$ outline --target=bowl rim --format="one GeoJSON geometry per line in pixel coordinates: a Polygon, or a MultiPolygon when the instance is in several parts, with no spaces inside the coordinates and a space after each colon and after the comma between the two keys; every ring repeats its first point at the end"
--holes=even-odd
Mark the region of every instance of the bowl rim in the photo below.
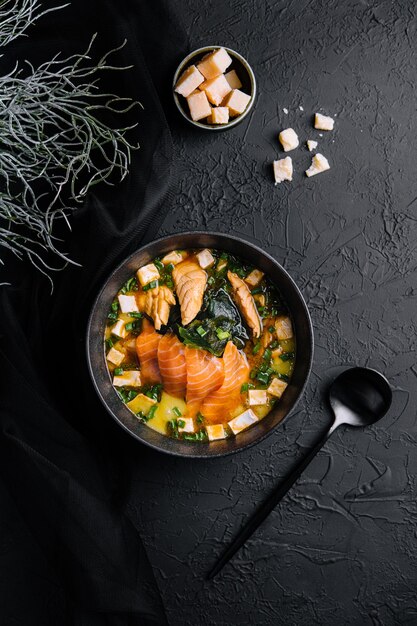
{"type": "Polygon", "coordinates": [[[172,91],[175,104],[182,117],[188,121],[193,126],[209,131],[224,131],[234,127],[245,119],[254,106],[255,99],[257,91],[257,85],[254,72],[248,61],[239,53],[233,49],[226,46],[215,45],[213,46],[203,46],[189,53],[179,64],[174,74],[172,86],[172,91]],[[245,68],[248,73],[251,84],[251,99],[247,107],[244,112],[226,124],[222,125],[211,125],[200,123],[202,122],[192,120],[185,112],[180,104],[180,100],[178,95],[174,90],[177,81],[184,68],[194,57],[207,52],[217,50],[223,48],[229,53],[237,58],[245,68]]]}
{"type": "MultiPolygon", "coordinates": [[[[198,459],[207,459],[223,457],[240,452],[260,443],[268,437],[280,426],[284,423],[293,412],[302,397],[311,374],[314,352],[314,335],[312,322],[309,310],[302,294],[294,280],[284,267],[271,255],[252,242],[240,237],[218,232],[197,230],[199,231],[185,231],[163,236],[148,242],[131,253],[114,268],[107,277],[94,300],[88,320],[86,330],[86,353],[88,370],[96,392],[106,410],[118,425],[124,429],[128,434],[141,443],[157,451],[174,457],[198,459]],[[252,441],[242,444],[238,447],[230,450],[225,450],[208,454],[194,454],[191,450],[186,454],[174,449],[166,449],[144,439],[130,429],[113,411],[107,402],[96,378],[92,360],[91,347],[94,321],[96,316],[99,312],[98,307],[102,296],[108,284],[115,275],[122,269],[139,253],[155,245],[162,243],[175,237],[185,237],[192,237],[203,236],[214,237],[235,242],[239,245],[243,244],[250,247],[257,253],[262,255],[282,272],[291,285],[303,310],[308,331],[309,348],[308,361],[304,361],[305,375],[295,399],[282,419],[252,441]]],[[[107,364],[105,360],[104,341],[103,342],[103,359],[107,370],[107,364]]],[[[210,444],[199,442],[197,445],[205,446],[210,444]]],[[[237,252],[237,256],[244,257],[237,252]]],[[[273,408],[268,415],[273,413],[273,408]]],[[[143,424],[144,428],[150,428],[143,424]]],[[[175,440],[168,438],[171,442],[175,440]]],[[[163,437],[167,436],[158,433],[163,437]]]]}

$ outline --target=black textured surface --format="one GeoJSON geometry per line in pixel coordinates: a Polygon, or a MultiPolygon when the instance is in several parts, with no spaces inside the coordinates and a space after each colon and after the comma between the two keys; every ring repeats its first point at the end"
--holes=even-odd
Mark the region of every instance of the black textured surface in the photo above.
{"type": "Polygon", "coordinates": [[[310,305],[316,336],[316,352],[311,380],[303,401],[287,424],[259,446],[230,458],[199,462],[166,458],[137,445],[132,513],[145,524],[144,538],[172,625],[181,626],[246,624],[267,625],[417,624],[416,452],[415,391],[416,217],[417,181],[412,147],[417,129],[415,74],[417,16],[414,2],[340,2],[326,1],[260,2],[181,1],[175,9],[190,37],[190,50],[209,43],[230,45],[247,57],[256,74],[260,93],[249,123],[215,136],[192,129],[176,115],[172,125],[177,161],[174,204],[162,230],[163,234],[200,227],[243,235],[272,253],[296,279],[310,305]],[[317,457],[302,480],[216,581],[205,583],[204,575],[245,519],[332,420],[322,396],[328,382],[346,364],[362,364],[382,369],[394,385],[394,406],[383,421],[363,432],[340,430],[317,457]],[[304,146],[291,154],[296,172],[293,183],[273,187],[270,162],[280,154],[277,133],[286,126],[294,126],[302,141],[314,137],[333,169],[309,180],[302,173],[311,160],[304,146]],[[312,127],[312,114],[320,109],[336,118],[335,131],[320,137],[312,127]]]}

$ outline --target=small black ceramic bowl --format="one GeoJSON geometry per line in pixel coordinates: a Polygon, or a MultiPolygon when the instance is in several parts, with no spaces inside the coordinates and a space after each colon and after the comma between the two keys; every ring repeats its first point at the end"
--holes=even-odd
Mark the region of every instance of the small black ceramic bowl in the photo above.
{"type": "Polygon", "coordinates": [[[256,246],[242,239],[223,234],[207,232],[187,232],[161,238],[140,248],[119,265],[109,277],[96,299],[90,317],[87,330],[87,356],[90,373],[97,392],[106,409],[119,425],[135,438],[157,450],[174,455],[186,457],[201,458],[222,456],[239,451],[261,441],[273,431],[286,418],[301,396],[310,372],[313,352],[313,336],[311,320],[305,301],[293,280],[282,266],[268,254],[256,246]],[[104,335],[108,312],[115,295],[121,286],[140,267],[148,263],[157,256],[162,256],[175,249],[200,248],[213,248],[232,253],[263,271],[277,288],[288,307],[293,321],[297,348],[295,366],[291,380],[281,399],[266,417],[236,436],[223,440],[208,442],[193,442],[176,440],[160,434],[138,420],[122,402],[113,387],[106,361],[104,335]]]}
{"type": "Polygon", "coordinates": [[[251,67],[244,57],[237,52],[224,46],[205,46],[194,51],[184,58],[178,67],[174,75],[172,88],[173,90],[174,101],[181,115],[192,125],[205,130],[214,131],[226,130],[235,126],[245,119],[254,105],[256,94],[256,81],[254,73],[251,67]],[[205,55],[222,47],[226,50],[232,59],[232,64],[227,68],[226,72],[235,70],[242,84],[241,90],[252,97],[243,113],[233,118],[226,124],[210,124],[204,121],[193,121],[190,115],[186,98],[178,94],[174,90],[175,86],[179,78],[188,67],[198,64],[205,55]]]}

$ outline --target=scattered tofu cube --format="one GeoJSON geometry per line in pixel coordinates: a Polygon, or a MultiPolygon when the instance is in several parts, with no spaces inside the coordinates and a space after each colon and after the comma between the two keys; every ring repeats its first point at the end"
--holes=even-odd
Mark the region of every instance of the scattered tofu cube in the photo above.
{"type": "Polygon", "coordinates": [[[232,89],[239,89],[243,86],[235,70],[231,70],[224,75],[227,81],[232,89]]]}
{"type": "Polygon", "coordinates": [[[220,259],[217,264],[216,269],[217,272],[219,272],[226,268],[227,266],[227,261],[224,259],[220,259]]]}
{"type": "Polygon", "coordinates": [[[232,431],[235,435],[247,428],[253,424],[258,421],[258,418],[251,409],[248,409],[230,421],[229,420],[228,424],[232,431]]]}
{"type": "Polygon", "coordinates": [[[231,87],[225,78],[223,74],[222,74],[214,78],[206,81],[199,87],[205,92],[208,99],[213,105],[218,106],[222,102],[226,95],[232,91],[231,87]]]}
{"type": "Polygon", "coordinates": [[[184,426],[178,426],[178,430],[179,432],[192,433],[194,432],[194,423],[192,418],[178,418],[184,422],[184,426]]]}
{"type": "Polygon", "coordinates": [[[111,363],[117,366],[119,366],[122,362],[125,356],[124,352],[122,352],[113,347],[112,347],[107,354],[107,360],[111,363]]]}
{"type": "Polygon", "coordinates": [[[283,348],[280,346],[279,346],[271,352],[271,356],[274,360],[280,356],[283,352],[283,348]]]}
{"type": "Polygon", "coordinates": [[[274,177],[276,185],[285,181],[292,181],[293,169],[292,161],[291,157],[287,157],[273,162],[274,177]]]}
{"type": "Polygon", "coordinates": [[[233,89],[226,97],[222,104],[224,106],[228,106],[230,115],[232,117],[242,114],[248,105],[252,97],[237,89],[233,89]]]}
{"type": "Polygon", "coordinates": [[[187,97],[190,114],[193,121],[197,121],[201,119],[205,118],[211,115],[211,107],[206,95],[205,91],[198,91],[187,97]]]}
{"type": "Polygon", "coordinates": [[[178,252],[180,251],[173,251],[165,255],[160,261],[164,264],[162,265],[167,265],[171,264],[175,265],[181,262],[188,256],[188,253],[184,251],[178,252]]]}
{"type": "Polygon", "coordinates": [[[284,392],[287,386],[287,383],[282,380],[278,378],[273,378],[267,390],[267,392],[271,395],[275,397],[280,398],[284,392]]]}
{"type": "Polygon", "coordinates": [[[113,385],[117,387],[118,386],[122,387],[120,386],[140,387],[141,383],[140,372],[135,370],[127,371],[123,372],[123,374],[119,375],[115,375],[113,379],[113,385]]]}
{"type": "Polygon", "coordinates": [[[141,411],[145,416],[149,412],[150,408],[156,404],[157,404],[157,401],[141,393],[139,393],[135,398],[126,404],[126,405],[133,413],[137,414],[141,411]]]}
{"type": "Polygon", "coordinates": [[[309,177],[313,176],[330,169],[330,166],[328,161],[322,154],[318,153],[313,156],[311,166],[307,169],[305,173],[309,177]]]}
{"type": "Polygon", "coordinates": [[[267,404],[268,400],[267,394],[266,390],[252,390],[252,389],[248,391],[248,397],[249,405],[252,406],[263,405],[267,404]]]}
{"type": "Polygon", "coordinates": [[[214,264],[215,260],[213,256],[210,251],[211,250],[205,249],[197,253],[196,256],[197,259],[199,264],[202,269],[206,269],[210,267],[214,264]]]}
{"type": "Polygon", "coordinates": [[[334,121],[331,117],[323,115],[319,113],[315,113],[315,118],[314,127],[317,129],[329,131],[334,129],[334,121]]]}
{"type": "Polygon", "coordinates": [[[228,107],[214,107],[207,121],[212,124],[224,124],[228,123],[229,119],[229,111],[228,107]]]}
{"type": "Polygon", "coordinates": [[[291,128],[287,128],[280,132],[279,136],[279,140],[281,143],[285,152],[291,151],[299,146],[299,140],[297,135],[295,131],[291,128]]]}
{"type": "Polygon", "coordinates": [[[226,438],[226,434],[224,428],[222,424],[216,424],[214,425],[208,425],[206,426],[206,430],[208,437],[209,440],[212,441],[226,438]]]}
{"type": "Polygon", "coordinates": [[[120,338],[124,338],[126,337],[128,333],[125,327],[126,322],[124,320],[118,319],[115,324],[111,327],[111,333],[115,335],[120,338]]]}
{"type": "Polygon", "coordinates": [[[137,276],[141,286],[144,286],[155,280],[159,280],[160,276],[159,272],[156,266],[152,263],[150,263],[137,270],[137,276]]]}
{"type": "Polygon", "coordinates": [[[118,299],[121,312],[123,313],[138,312],[138,308],[135,296],[131,295],[118,295],[118,299]]]}
{"type": "Polygon", "coordinates": [[[232,59],[224,48],[220,48],[206,55],[201,62],[197,64],[197,68],[206,79],[210,79],[224,73],[227,68],[232,63],[232,59]]]}
{"type": "Polygon", "coordinates": [[[288,339],[293,337],[293,332],[291,320],[288,316],[280,316],[276,318],[275,325],[276,335],[278,340],[283,340],[288,339]]]}
{"type": "Polygon", "coordinates": [[[175,92],[176,92],[185,97],[187,97],[204,82],[205,78],[200,72],[194,64],[184,71],[178,80],[175,86],[175,92]]]}
{"type": "Polygon", "coordinates": [[[318,144],[318,142],[313,140],[307,140],[307,146],[309,151],[312,151],[316,149],[318,144]]]}
{"type": "Polygon", "coordinates": [[[257,269],[253,269],[248,275],[245,279],[245,282],[252,287],[255,287],[260,283],[264,276],[264,273],[257,269]]]}

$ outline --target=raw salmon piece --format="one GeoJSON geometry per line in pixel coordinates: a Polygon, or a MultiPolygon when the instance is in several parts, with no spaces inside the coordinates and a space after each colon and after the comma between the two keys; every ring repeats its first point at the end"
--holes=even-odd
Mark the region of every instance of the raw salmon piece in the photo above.
{"type": "Polygon", "coordinates": [[[184,326],[190,323],[198,314],[202,306],[204,293],[207,281],[207,275],[197,262],[190,260],[186,260],[176,265],[172,273],[176,291],[180,305],[182,322],[184,326]]]}
{"type": "Polygon", "coordinates": [[[158,364],[158,347],[162,336],[156,332],[151,322],[144,318],[143,320],[141,333],[136,337],[136,350],[140,365],[141,379],[143,384],[156,384],[162,382],[158,364]]]}
{"type": "Polygon", "coordinates": [[[186,393],[187,377],[187,371],[185,357],[185,347],[173,333],[167,333],[161,338],[158,348],[158,360],[160,373],[163,381],[164,389],[169,395],[178,398],[184,398],[186,393]]]}
{"type": "Polygon", "coordinates": [[[229,270],[227,275],[233,289],[233,297],[253,335],[256,338],[260,337],[262,329],[262,322],[260,317],[253,297],[246,283],[237,275],[230,271],[229,270]]]}
{"type": "Polygon", "coordinates": [[[237,349],[233,342],[229,341],[226,346],[222,359],[224,364],[224,380],[222,385],[218,390],[206,397],[200,409],[206,420],[206,422],[212,424],[225,422],[229,417],[231,411],[240,403],[240,390],[243,383],[247,382],[249,375],[249,366],[245,355],[237,349]]]}
{"type": "Polygon", "coordinates": [[[193,416],[197,414],[204,398],[220,387],[223,383],[224,375],[223,364],[222,360],[206,351],[189,347],[185,347],[185,356],[187,372],[187,391],[186,395],[187,405],[187,414],[193,416]]]}

